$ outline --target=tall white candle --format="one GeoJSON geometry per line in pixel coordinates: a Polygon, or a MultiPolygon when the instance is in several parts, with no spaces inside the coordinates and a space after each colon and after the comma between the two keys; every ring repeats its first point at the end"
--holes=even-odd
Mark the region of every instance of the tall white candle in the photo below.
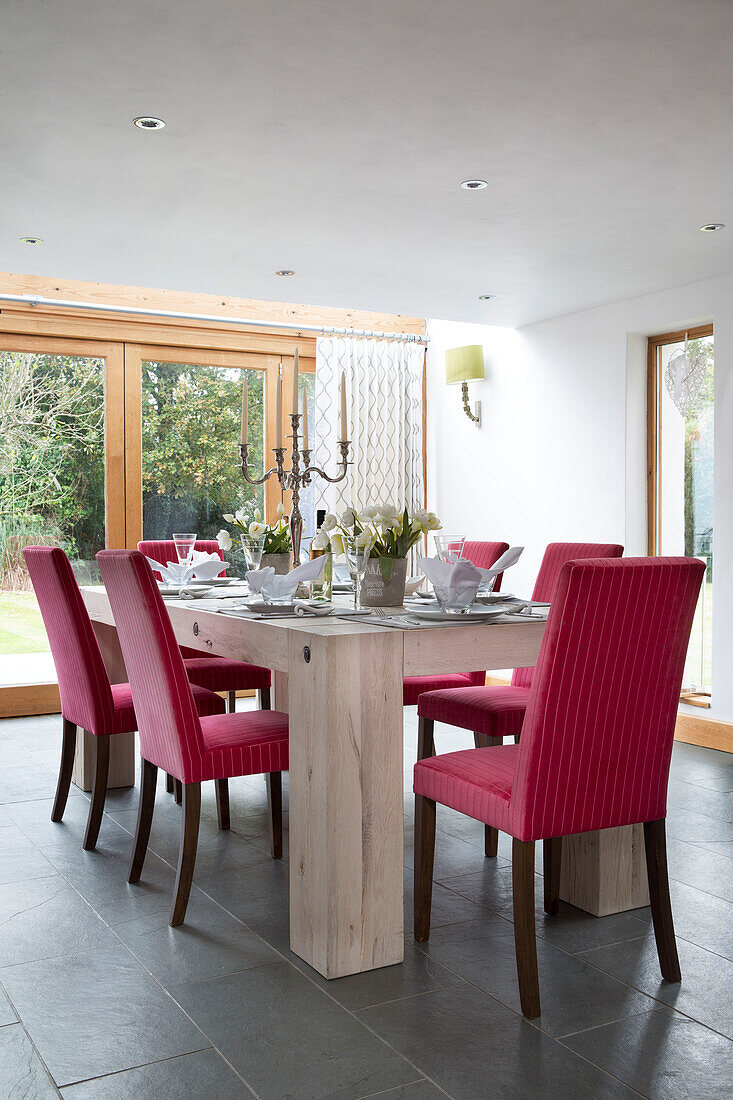
{"type": "Polygon", "coordinates": [[[341,410],[340,415],[340,441],[344,441],[348,439],[347,430],[347,416],[346,387],[345,372],[341,372],[340,395],[341,400],[340,405],[341,410]]]}
{"type": "Polygon", "coordinates": [[[241,444],[246,446],[248,438],[248,390],[246,373],[243,371],[243,389],[242,400],[241,423],[241,444]]]}
{"type": "Polygon", "coordinates": [[[298,414],[299,383],[299,352],[297,346],[295,349],[293,364],[293,379],[292,402],[292,410],[293,414],[298,414]]]}
{"type": "Polygon", "coordinates": [[[276,393],[276,447],[282,448],[282,364],[278,375],[276,393]]]}
{"type": "Polygon", "coordinates": [[[302,450],[309,450],[308,429],[308,423],[307,400],[306,389],[304,385],[302,389],[302,450]]]}

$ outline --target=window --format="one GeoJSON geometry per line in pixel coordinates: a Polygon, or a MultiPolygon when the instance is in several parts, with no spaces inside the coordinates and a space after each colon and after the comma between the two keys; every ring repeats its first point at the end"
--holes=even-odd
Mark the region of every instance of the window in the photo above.
{"type": "Polygon", "coordinates": [[[648,486],[649,552],[653,554],[694,556],[706,561],[706,571],[692,632],[683,681],[683,700],[699,706],[708,706],[712,688],[712,663],[714,471],[714,340],[712,325],[650,338],[648,366],[648,486]]]}

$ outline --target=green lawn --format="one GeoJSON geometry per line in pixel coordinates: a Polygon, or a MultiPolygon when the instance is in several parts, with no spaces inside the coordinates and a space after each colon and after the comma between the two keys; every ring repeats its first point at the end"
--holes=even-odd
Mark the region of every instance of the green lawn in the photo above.
{"type": "Polygon", "coordinates": [[[16,655],[36,653],[47,653],[49,650],[47,637],[38,606],[33,592],[4,591],[0,592],[0,655],[16,655]]]}

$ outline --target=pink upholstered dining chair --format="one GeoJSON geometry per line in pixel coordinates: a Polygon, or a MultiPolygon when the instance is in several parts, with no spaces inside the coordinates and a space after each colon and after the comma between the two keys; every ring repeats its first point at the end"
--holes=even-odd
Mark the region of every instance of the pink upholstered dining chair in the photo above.
{"type": "MultiPolygon", "coordinates": [[[[423,693],[418,700],[418,759],[434,754],[434,722],[438,721],[473,731],[475,747],[486,747],[501,744],[505,736],[513,736],[517,742],[521,731],[533,676],[534,668],[514,669],[510,685],[472,686],[467,690],[456,691],[453,687],[423,693]]],[[[531,598],[539,602],[551,602],[561,570],[567,561],[594,558],[617,558],[623,555],[623,546],[615,544],[571,543],[553,543],[546,547],[531,598]]],[[[487,827],[485,838],[485,853],[489,858],[497,855],[498,837],[496,830],[487,827]]]]}
{"type": "MultiPolygon", "coordinates": [[[[62,820],[69,792],[75,753],[77,726],[94,735],[94,777],[83,847],[87,851],[96,847],[106,796],[111,736],[120,733],[132,733],[138,728],[128,682],[111,685],[96,636],[68,558],[60,548],[29,545],[23,552],[47,633],[58,679],[63,731],[61,763],[51,818],[55,823],[62,820]]],[[[201,687],[194,688],[195,703],[201,714],[213,715],[224,712],[224,704],[220,697],[201,687]]]]}
{"type": "MultiPolygon", "coordinates": [[[[485,684],[485,670],[475,672],[429,676],[404,677],[403,682],[403,706],[417,705],[420,695],[426,692],[442,689],[460,689],[485,684]]],[[[488,569],[509,549],[509,544],[504,542],[466,541],[463,548],[463,557],[469,560],[478,567],[488,569]]],[[[499,574],[496,579],[493,590],[499,592],[504,574],[499,574]]]]}
{"type": "Polygon", "coordinates": [[[438,802],[512,835],[514,929],[521,1008],[529,1019],[540,1015],[534,911],[534,845],[543,840],[545,910],[552,914],[558,910],[562,836],[643,823],[653,923],[663,978],[674,983],[681,980],[669,897],[665,834],[666,796],[679,694],[692,621],[705,567],[699,560],[683,558],[629,558],[568,561],[561,570],[531,687],[520,744],[467,750],[422,759],[415,766],[415,937],[420,943],[429,939],[436,806],[438,802]]]}
{"type": "MultiPolygon", "coordinates": [[[[182,652],[189,680],[212,691],[227,693],[227,710],[233,713],[236,705],[236,692],[240,690],[257,690],[261,709],[269,709],[271,705],[271,670],[182,646],[182,652]]],[[[174,540],[145,540],[138,543],[138,549],[148,557],[163,564],[177,560],[174,540]]],[[[219,786],[217,805],[220,829],[228,829],[230,821],[228,786],[225,782],[219,786]]],[[[193,549],[223,557],[217,540],[197,540],[193,549]]],[[[166,783],[168,791],[175,789],[172,777],[166,776],[166,783]]],[[[176,801],[181,802],[180,786],[175,784],[176,801]]]]}
{"type": "Polygon", "coordinates": [[[201,783],[212,779],[218,785],[235,776],[265,773],[268,779],[268,799],[270,807],[273,858],[282,858],[282,808],[281,773],[288,768],[288,715],[270,710],[223,714],[199,719],[193,704],[192,689],[167,611],[148,562],[139,551],[111,550],[99,552],[97,559],[115,620],[137,714],[142,763],[141,786],[136,834],[128,881],[139,882],[145,858],[153,815],[157,768],[162,768],[182,784],[183,823],[175,890],[169,924],[176,926],[184,921],[194,871],[200,817],[201,783]]]}

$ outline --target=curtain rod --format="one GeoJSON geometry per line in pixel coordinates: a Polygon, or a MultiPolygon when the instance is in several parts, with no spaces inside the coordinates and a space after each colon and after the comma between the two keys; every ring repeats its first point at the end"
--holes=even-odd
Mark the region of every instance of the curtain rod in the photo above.
{"type": "Polygon", "coordinates": [[[98,312],[118,313],[229,324],[263,328],[275,328],[300,331],[308,331],[337,336],[351,336],[400,341],[427,345],[428,337],[415,334],[392,332],[385,332],[289,322],[266,322],[261,320],[217,315],[181,312],[133,306],[111,305],[69,300],[55,299],[37,295],[25,294],[20,295],[0,293],[0,301],[13,302],[35,306],[39,305],[60,307],[98,312]]]}

